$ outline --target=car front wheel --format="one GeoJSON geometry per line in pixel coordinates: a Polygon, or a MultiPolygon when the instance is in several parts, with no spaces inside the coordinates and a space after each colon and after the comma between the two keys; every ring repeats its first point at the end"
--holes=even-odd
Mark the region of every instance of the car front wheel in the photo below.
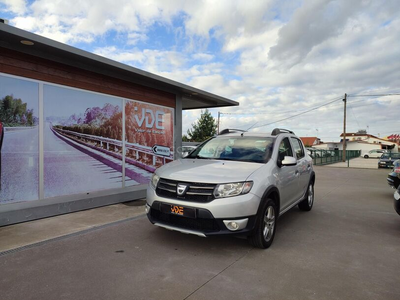
{"type": "Polygon", "coordinates": [[[366,159],[370,157],[368,155],[364,155],[364,159],[365,157],[366,159]]]}
{"type": "Polygon", "coordinates": [[[278,215],[277,207],[275,203],[272,199],[269,198],[265,201],[258,217],[258,223],[257,221],[255,232],[247,238],[252,246],[263,249],[269,248],[272,244],[275,234],[276,227],[276,223],[278,215]]]}
{"type": "Polygon", "coordinates": [[[305,196],[303,200],[298,204],[299,209],[305,211],[309,211],[312,209],[314,201],[314,186],[313,182],[310,182],[305,196]]]}

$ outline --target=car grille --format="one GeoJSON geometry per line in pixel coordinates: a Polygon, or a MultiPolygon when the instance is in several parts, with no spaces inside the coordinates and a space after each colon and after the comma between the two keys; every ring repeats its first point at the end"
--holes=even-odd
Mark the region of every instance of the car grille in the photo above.
{"type": "Polygon", "coordinates": [[[214,198],[213,192],[217,184],[197,183],[193,183],[177,181],[160,178],[156,190],[157,195],[162,197],[181,200],[186,201],[207,203],[205,202],[211,202],[214,198]],[[185,194],[181,196],[178,196],[176,191],[178,183],[190,185],[185,194]]]}
{"type": "Polygon", "coordinates": [[[196,219],[179,216],[165,213],[155,209],[151,209],[150,214],[153,220],[164,224],[186,229],[194,230],[202,232],[215,232],[220,230],[220,229],[215,219],[204,219],[196,218],[196,219]]]}

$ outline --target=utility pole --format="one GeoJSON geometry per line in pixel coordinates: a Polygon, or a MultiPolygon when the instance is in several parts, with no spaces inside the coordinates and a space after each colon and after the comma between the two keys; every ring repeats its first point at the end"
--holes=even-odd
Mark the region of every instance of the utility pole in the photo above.
{"type": "Polygon", "coordinates": [[[217,134],[219,134],[220,130],[220,116],[221,114],[218,110],[217,128],[217,134]]]}
{"type": "Polygon", "coordinates": [[[347,161],[346,160],[346,114],[347,98],[347,94],[345,93],[343,101],[344,103],[344,119],[343,136],[343,153],[342,158],[343,156],[343,162],[347,161]]]}

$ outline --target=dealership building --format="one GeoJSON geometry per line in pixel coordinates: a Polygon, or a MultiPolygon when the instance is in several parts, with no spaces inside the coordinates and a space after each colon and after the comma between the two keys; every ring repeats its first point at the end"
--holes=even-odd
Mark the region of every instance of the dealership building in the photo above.
{"type": "Polygon", "coordinates": [[[0,226],[143,198],[148,181],[156,168],[179,157],[179,150],[182,145],[182,110],[230,106],[237,106],[237,102],[135,68],[19,29],[0,22],[0,121],[5,130],[1,149],[0,226]]]}

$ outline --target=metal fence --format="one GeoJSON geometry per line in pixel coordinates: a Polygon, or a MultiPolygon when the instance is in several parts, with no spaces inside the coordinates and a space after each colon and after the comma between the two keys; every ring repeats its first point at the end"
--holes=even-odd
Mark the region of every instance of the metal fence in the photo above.
{"type": "MultiPolygon", "coordinates": [[[[310,155],[313,159],[314,166],[315,165],[322,165],[331,164],[344,161],[343,160],[343,150],[336,150],[308,149],[310,155]]],[[[361,155],[361,150],[346,150],[346,160],[349,164],[349,160],[353,158],[360,157],[361,155]]]]}

